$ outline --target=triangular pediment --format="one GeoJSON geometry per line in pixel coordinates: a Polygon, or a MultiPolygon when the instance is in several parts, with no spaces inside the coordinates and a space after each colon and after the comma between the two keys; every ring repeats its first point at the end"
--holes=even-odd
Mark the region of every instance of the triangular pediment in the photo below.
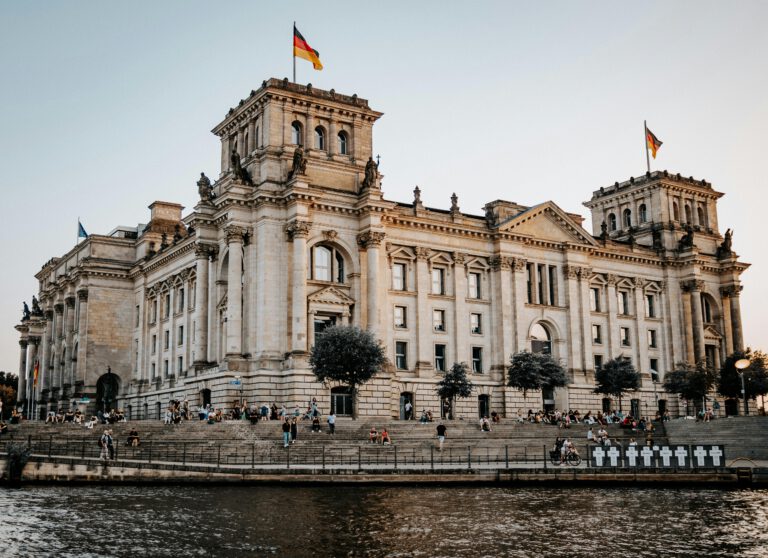
{"type": "Polygon", "coordinates": [[[714,327],[710,326],[706,326],[704,329],[704,335],[705,339],[718,340],[718,341],[722,339],[722,337],[719,333],[714,327]]]}
{"type": "Polygon", "coordinates": [[[355,301],[338,288],[331,286],[327,286],[311,294],[308,298],[309,302],[312,302],[320,304],[331,304],[348,306],[354,304],[355,301]]]}
{"type": "Polygon", "coordinates": [[[549,201],[528,209],[499,224],[498,231],[529,236],[536,239],[557,242],[566,242],[584,244],[596,246],[597,244],[593,237],[553,202],[549,201]]]}

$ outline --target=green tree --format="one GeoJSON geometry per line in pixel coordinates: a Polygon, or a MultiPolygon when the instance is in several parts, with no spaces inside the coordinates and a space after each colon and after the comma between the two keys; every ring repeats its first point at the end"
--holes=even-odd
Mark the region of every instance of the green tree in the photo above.
{"type": "Polygon", "coordinates": [[[450,370],[445,373],[442,379],[438,383],[436,389],[438,396],[450,402],[449,418],[453,419],[453,411],[455,407],[455,401],[457,397],[465,398],[470,396],[473,388],[472,382],[467,379],[468,365],[463,363],[454,363],[450,370]]]}
{"type": "Polygon", "coordinates": [[[706,362],[701,361],[695,365],[685,363],[678,363],[674,370],[667,373],[664,380],[664,390],[670,393],[676,394],[685,399],[691,401],[698,401],[704,398],[712,389],[717,379],[717,374],[711,367],[707,366],[706,362]]]}
{"type": "Polygon", "coordinates": [[[549,354],[522,351],[511,356],[510,365],[507,370],[507,385],[523,392],[524,398],[528,391],[551,389],[567,385],[568,379],[565,369],[549,354]]]}
{"type": "Polygon", "coordinates": [[[640,387],[640,376],[634,367],[630,359],[623,357],[618,357],[604,363],[595,373],[596,388],[594,390],[595,393],[613,396],[618,398],[619,402],[619,411],[621,411],[621,403],[622,397],[625,393],[638,390],[640,387]]]}
{"type": "Polygon", "coordinates": [[[741,371],[743,375],[745,394],[747,399],[762,395],[768,394],[768,356],[764,353],[757,351],[753,353],[748,349],[743,352],[737,352],[727,357],[720,370],[717,380],[717,392],[727,398],[739,399],[743,398],[742,391],[742,379],[734,364],[739,360],[744,359],[750,360],[750,365],[741,371]]]}
{"type": "Polygon", "coordinates": [[[311,349],[309,362],[315,375],[319,381],[334,380],[345,384],[349,387],[352,398],[353,419],[358,417],[357,404],[357,397],[358,387],[367,382],[382,369],[386,362],[385,350],[369,331],[352,326],[334,326],[325,330],[318,336],[315,344],[311,349]]]}
{"type": "Polygon", "coordinates": [[[17,391],[12,387],[7,385],[0,385],[0,400],[2,403],[2,413],[0,413],[0,419],[11,417],[12,409],[15,407],[17,391]]]}
{"type": "Polygon", "coordinates": [[[0,386],[7,386],[12,388],[16,391],[18,388],[18,375],[8,372],[0,371],[0,386]]]}

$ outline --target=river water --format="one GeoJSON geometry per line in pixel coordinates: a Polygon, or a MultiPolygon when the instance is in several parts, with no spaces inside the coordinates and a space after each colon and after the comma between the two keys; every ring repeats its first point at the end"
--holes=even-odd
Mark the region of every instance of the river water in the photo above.
{"type": "Polygon", "coordinates": [[[768,490],[713,490],[682,488],[571,487],[358,487],[345,485],[336,487],[106,486],[31,486],[16,490],[0,488],[0,554],[13,557],[170,556],[181,558],[201,556],[370,557],[547,557],[768,556],[768,490]]]}

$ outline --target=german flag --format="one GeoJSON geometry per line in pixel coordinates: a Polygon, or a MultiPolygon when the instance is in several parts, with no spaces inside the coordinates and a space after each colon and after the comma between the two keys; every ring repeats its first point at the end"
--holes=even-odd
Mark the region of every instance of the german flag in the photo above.
{"type": "Polygon", "coordinates": [[[33,372],[33,387],[36,387],[38,382],[39,368],[39,360],[36,359],[35,362],[33,372]]]}
{"type": "Polygon", "coordinates": [[[319,58],[319,52],[315,50],[308,44],[294,24],[293,49],[293,54],[308,61],[312,62],[314,70],[322,70],[323,66],[319,58]]]}
{"type": "Polygon", "coordinates": [[[650,149],[653,158],[656,159],[656,153],[663,143],[646,127],[645,131],[646,133],[647,148],[650,149]]]}

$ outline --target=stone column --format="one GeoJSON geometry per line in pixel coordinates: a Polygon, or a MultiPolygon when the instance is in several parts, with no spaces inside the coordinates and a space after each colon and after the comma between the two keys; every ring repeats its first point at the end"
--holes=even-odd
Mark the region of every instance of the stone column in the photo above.
{"type": "Polygon", "coordinates": [[[26,339],[24,339],[19,341],[20,350],[19,374],[17,396],[17,404],[24,405],[26,401],[27,371],[27,351],[28,343],[26,339]]]}
{"type": "Polygon", "coordinates": [[[568,321],[568,331],[567,338],[569,350],[566,366],[575,372],[579,368],[583,370],[582,366],[583,360],[583,350],[579,308],[580,302],[580,293],[578,281],[580,271],[579,267],[572,265],[564,265],[563,272],[566,282],[566,302],[568,321]]]}
{"type": "Polygon", "coordinates": [[[64,371],[60,363],[60,355],[62,348],[62,339],[64,335],[64,303],[58,303],[54,305],[54,343],[58,351],[54,351],[54,359],[53,364],[54,368],[53,375],[52,388],[62,388],[64,383],[64,371]]]}
{"type": "Polygon", "coordinates": [[[527,301],[527,260],[520,258],[514,258],[514,269],[513,285],[514,289],[513,293],[512,314],[515,330],[515,340],[513,348],[514,352],[519,352],[526,349],[527,331],[522,317],[527,301]]]}
{"type": "Polygon", "coordinates": [[[701,291],[703,287],[703,281],[695,280],[690,282],[691,297],[692,331],[693,337],[695,362],[703,361],[705,358],[703,321],[701,297],[701,291]]]}
{"type": "MultiPolygon", "coordinates": [[[[469,316],[466,305],[467,289],[466,269],[465,268],[466,254],[459,252],[453,252],[454,266],[454,285],[455,305],[453,334],[454,344],[454,362],[469,362],[469,316]]],[[[450,367],[450,361],[448,355],[446,355],[446,369],[450,367]]]]}
{"type": "MultiPolygon", "coordinates": [[[[591,323],[592,325],[590,305],[591,287],[590,281],[592,273],[592,269],[588,267],[582,267],[579,274],[580,278],[579,284],[580,288],[580,302],[581,332],[582,354],[582,364],[584,373],[593,369],[594,362],[592,350],[591,323]]],[[[573,309],[568,310],[573,312],[573,309]]]]}
{"type": "Polygon", "coordinates": [[[306,113],[305,147],[308,154],[310,149],[315,149],[314,136],[314,118],[311,112],[306,113]]]}
{"type": "Polygon", "coordinates": [[[331,155],[335,155],[338,154],[338,139],[337,135],[338,131],[337,126],[333,113],[330,114],[331,119],[329,125],[328,150],[331,155]]]}
{"type": "Polygon", "coordinates": [[[53,359],[54,349],[53,324],[53,310],[45,310],[46,326],[44,333],[44,341],[43,356],[41,364],[41,370],[42,378],[41,385],[43,389],[49,390],[52,384],[51,383],[52,367],[49,366],[53,359]]]}
{"type": "Polygon", "coordinates": [[[432,250],[419,246],[415,248],[416,256],[417,310],[416,314],[417,344],[417,359],[416,368],[420,370],[429,370],[433,369],[432,360],[432,320],[428,296],[431,291],[431,283],[430,268],[428,260],[432,250]]]}
{"type": "Polygon", "coordinates": [[[606,337],[608,353],[607,360],[609,360],[619,356],[621,349],[619,333],[617,301],[616,284],[618,280],[617,276],[610,273],[607,277],[607,286],[606,303],[608,326],[608,331],[606,337]]]}
{"type": "Polygon", "coordinates": [[[378,340],[381,321],[379,299],[379,262],[380,246],[385,236],[384,232],[368,231],[358,236],[358,242],[367,252],[367,321],[368,329],[378,340]]]}
{"type": "Polygon", "coordinates": [[[307,352],[307,301],[306,288],[307,266],[307,240],[311,226],[309,222],[297,219],[286,225],[286,232],[293,245],[291,281],[292,294],[291,317],[291,351],[299,353],[307,352]]]}
{"type": "MultiPolygon", "coordinates": [[[[35,363],[38,357],[38,350],[40,342],[40,338],[36,336],[30,336],[28,339],[28,347],[29,351],[27,364],[28,364],[26,391],[25,398],[27,402],[27,416],[31,418],[34,402],[37,397],[38,387],[34,385],[34,373],[35,363]]],[[[38,371],[38,385],[39,387],[39,373],[38,371]]]]}
{"type": "Polygon", "coordinates": [[[248,124],[248,134],[247,155],[249,156],[254,151],[257,144],[256,133],[256,118],[250,120],[248,124]]]}
{"type": "Polygon", "coordinates": [[[308,310],[307,315],[307,345],[309,349],[314,344],[315,332],[314,326],[316,311],[314,310],[308,310]]]}
{"type": "Polygon", "coordinates": [[[224,175],[229,169],[229,141],[228,137],[221,137],[221,175],[224,175]]]}
{"type": "Polygon", "coordinates": [[[683,308],[683,325],[686,361],[690,364],[695,364],[695,348],[693,336],[693,325],[691,294],[689,287],[686,283],[681,283],[681,290],[683,294],[682,298],[683,308]]]}
{"type": "Polygon", "coordinates": [[[720,288],[721,298],[721,303],[723,323],[726,356],[733,354],[734,350],[732,327],[731,304],[731,288],[720,288]]]}
{"type": "Polygon", "coordinates": [[[208,339],[208,312],[209,278],[209,265],[210,247],[204,244],[198,243],[195,248],[196,264],[195,322],[195,339],[194,348],[196,365],[204,365],[208,359],[207,353],[208,339]]]}
{"type": "MultiPolygon", "coordinates": [[[[531,291],[530,302],[532,304],[539,304],[538,285],[538,266],[534,263],[530,263],[528,269],[530,272],[530,276],[525,279],[530,281],[530,293],[531,291]]],[[[526,291],[526,298],[527,296],[527,289],[526,291]]]]}
{"type": "Polygon", "coordinates": [[[243,244],[243,237],[246,232],[244,228],[230,224],[225,230],[228,248],[227,307],[227,334],[225,350],[225,354],[229,356],[240,356],[242,352],[242,270],[243,260],[242,256],[243,244]]]}
{"type": "Polygon", "coordinates": [[[84,385],[86,377],[87,351],[87,343],[88,337],[87,333],[88,303],[88,289],[81,289],[76,292],[79,306],[78,323],[78,342],[77,365],[77,369],[73,370],[74,384],[82,383],[84,385]]]}
{"type": "MultiPolygon", "coordinates": [[[[637,277],[634,280],[636,331],[637,361],[636,368],[639,373],[644,370],[648,370],[650,365],[648,347],[648,337],[645,320],[645,292],[644,290],[646,283],[645,279],[637,277]]],[[[657,345],[660,340],[657,339],[657,345]]]]}
{"type": "Polygon", "coordinates": [[[731,324],[733,340],[733,348],[734,352],[741,352],[744,350],[743,335],[740,308],[740,294],[742,287],[738,285],[732,289],[730,299],[730,306],[731,324]]]}
{"type": "Polygon", "coordinates": [[[514,261],[511,257],[494,256],[490,259],[493,296],[490,319],[493,326],[491,331],[492,349],[489,370],[499,369],[503,380],[505,368],[513,351],[512,333],[511,297],[511,271],[514,261]]]}
{"type": "Polygon", "coordinates": [[[66,360],[64,364],[64,384],[74,386],[74,372],[73,368],[74,362],[73,358],[74,354],[74,345],[73,341],[75,322],[75,296],[68,296],[65,298],[66,310],[65,337],[66,345],[66,360]]]}

